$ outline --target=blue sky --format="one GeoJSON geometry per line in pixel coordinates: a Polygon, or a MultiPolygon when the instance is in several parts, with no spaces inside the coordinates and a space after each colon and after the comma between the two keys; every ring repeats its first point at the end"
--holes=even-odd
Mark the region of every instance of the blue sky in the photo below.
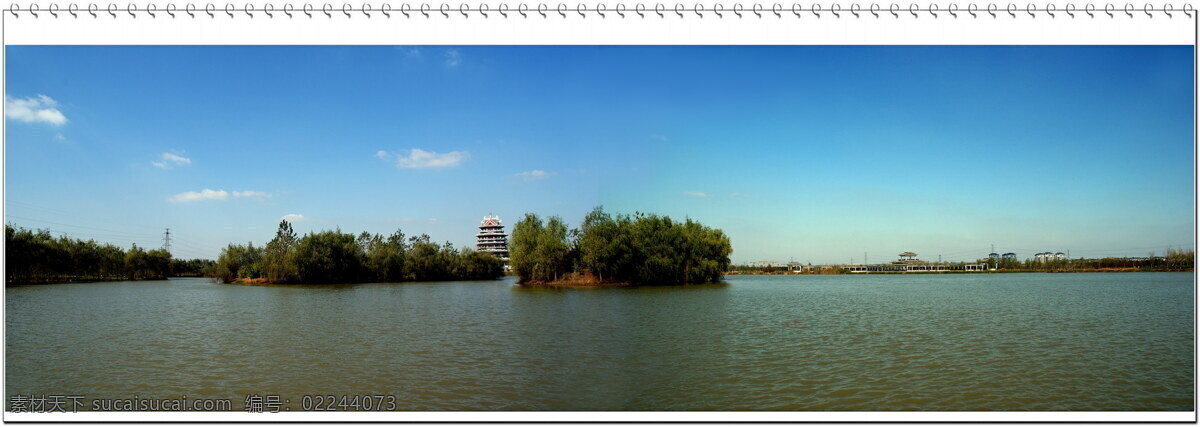
{"type": "Polygon", "coordinates": [[[735,262],[763,260],[814,262],[886,261],[909,249],[925,259],[971,260],[986,255],[992,245],[1025,258],[1042,251],[1071,251],[1072,256],[1141,255],[1171,246],[1192,248],[1194,231],[1193,58],[1189,46],[1111,47],[217,47],[8,47],[6,52],[5,215],[9,223],[125,245],[160,246],[163,228],[171,227],[176,257],[214,257],[227,242],[267,242],[280,219],[291,214],[298,232],[325,229],[387,233],[397,229],[468,247],[481,217],[492,211],[510,224],[526,212],[561,216],[574,226],[596,204],[616,212],[649,212],[692,218],[726,231],[733,241],[735,262]]]}

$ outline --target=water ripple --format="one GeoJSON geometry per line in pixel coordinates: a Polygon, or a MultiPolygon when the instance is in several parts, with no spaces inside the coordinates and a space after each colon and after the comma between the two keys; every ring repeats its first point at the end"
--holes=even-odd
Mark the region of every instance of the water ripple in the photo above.
{"type": "Polygon", "coordinates": [[[511,281],[276,287],[224,286],[196,280],[34,286],[7,288],[6,382],[10,393],[65,393],[99,397],[204,397],[232,399],[237,407],[249,393],[279,394],[297,404],[305,394],[391,394],[409,410],[1193,410],[1192,274],[1008,274],[1004,275],[731,277],[727,286],[585,290],[534,290],[514,287],[511,281]]]}

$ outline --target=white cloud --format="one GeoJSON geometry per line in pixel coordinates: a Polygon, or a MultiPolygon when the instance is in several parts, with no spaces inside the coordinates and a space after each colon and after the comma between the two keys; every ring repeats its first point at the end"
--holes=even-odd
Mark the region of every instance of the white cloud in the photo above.
{"type": "Polygon", "coordinates": [[[383,151],[378,151],[375,157],[385,160],[394,160],[397,167],[410,168],[432,168],[455,167],[468,157],[467,151],[453,151],[445,153],[440,153],[413,148],[407,156],[398,154],[390,154],[383,151]]]}
{"type": "Polygon", "coordinates": [[[217,190],[205,189],[199,192],[190,191],[177,194],[169,198],[168,201],[177,203],[184,202],[192,202],[206,200],[226,200],[230,194],[223,190],[217,190]]]}
{"type": "Polygon", "coordinates": [[[190,159],[182,156],[170,153],[163,153],[160,155],[161,161],[152,161],[151,164],[162,169],[168,169],[173,166],[184,165],[190,165],[191,161],[190,159]]]}
{"type": "Polygon", "coordinates": [[[5,107],[6,117],[20,122],[33,123],[47,123],[56,126],[61,126],[67,122],[67,118],[58,109],[58,102],[47,96],[38,94],[37,97],[23,98],[17,98],[5,97],[5,107]]]}
{"type": "Polygon", "coordinates": [[[445,52],[445,65],[448,67],[455,67],[462,63],[462,58],[461,54],[458,50],[452,49],[445,52]]]}
{"type": "Polygon", "coordinates": [[[666,136],[658,134],[652,134],[649,136],[653,139],[660,141],[667,141],[668,139],[666,136]]]}
{"type": "Polygon", "coordinates": [[[310,221],[313,219],[308,218],[301,214],[287,214],[280,219],[293,223],[310,221]]]}
{"type": "Polygon", "coordinates": [[[170,161],[177,164],[191,164],[191,159],[178,155],[169,153],[164,153],[160,156],[165,160],[170,161]]]}
{"type": "Polygon", "coordinates": [[[703,192],[694,192],[686,191],[682,193],[688,196],[702,198],[707,198],[712,196],[708,194],[703,192]]]}
{"type": "Polygon", "coordinates": [[[207,188],[198,192],[190,191],[177,194],[168,198],[167,200],[174,203],[210,200],[224,201],[228,199],[231,194],[234,197],[257,197],[261,198],[270,197],[268,193],[257,191],[233,191],[232,193],[222,190],[212,190],[207,188]]]}
{"type": "Polygon", "coordinates": [[[513,175],[515,176],[522,177],[526,181],[530,181],[541,180],[546,179],[557,174],[556,172],[547,172],[540,170],[531,170],[533,171],[521,172],[513,175]]]}
{"type": "Polygon", "coordinates": [[[269,193],[258,191],[252,191],[246,190],[248,191],[233,191],[232,194],[235,197],[270,197],[269,193]]]}
{"type": "Polygon", "coordinates": [[[404,47],[397,47],[397,49],[404,53],[408,56],[420,56],[422,52],[421,53],[421,49],[414,47],[410,48],[404,47]]]}

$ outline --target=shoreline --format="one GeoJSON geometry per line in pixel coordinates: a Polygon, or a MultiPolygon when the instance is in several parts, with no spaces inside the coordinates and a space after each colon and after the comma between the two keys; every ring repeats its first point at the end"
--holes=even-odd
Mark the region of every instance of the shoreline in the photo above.
{"type": "Polygon", "coordinates": [[[1167,269],[1153,270],[1146,270],[1130,267],[1132,268],[1112,268],[1065,270],[996,270],[974,271],[875,271],[853,272],[803,272],[799,273],[783,271],[779,272],[727,272],[723,275],[731,276],[748,275],[782,275],[786,276],[827,275],[861,275],[880,274],[884,275],[922,274],[998,274],[1021,273],[1194,273],[1194,269],[1171,270],[1167,269]]]}
{"type": "Polygon", "coordinates": [[[608,280],[600,280],[597,276],[590,274],[585,274],[569,273],[556,280],[546,281],[523,281],[518,278],[516,284],[523,287],[536,288],[600,288],[623,287],[630,287],[633,285],[628,282],[620,282],[608,280]]]}
{"type": "MultiPolygon", "coordinates": [[[[1133,268],[1111,268],[1107,269],[1067,270],[1048,271],[1034,270],[953,271],[887,271],[819,273],[765,272],[727,272],[722,276],[809,276],[854,275],[959,274],[997,274],[1030,273],[1058,274],[1067,273],[1194,273],[1195,269],[1171,270],[1144,270],[1133,268]]],[[[576,288],[617,288],[639,286],[627,282],[599,281],[592,277],[582,279],[561,279],[556,281],[529,283],[515,282],[516,285],[528,288],[559,288],[563,289],[576,288]]],[[[5,287],[82,283],[105,283],[112,282],[168,280],[174,278],[214,279],[210,277],[198,276],[172,276],[159,278],[125,279],[127,278],[26,282],[8,282],[5,287]]],[[[229,282],[219,282],[219,284],[250,286],[297,286],[324,285],[317,283],[272,283],[263,278],[246,279],[242,278],[229,282]]],[[[509,274],[496,279],[484,279],[479,281],[499,280],[505,277],[516,277],[509,274]]],[[[361,282],[364,283],[418,283],[405,281],[403,282],[361,282]]],[[[692,283],[677,286],[712,284],[710,283],[692,283]]],[[[476,281],[474,280],[448,280],[448,282],[457,281],[476,281]]],[[[441,281],[426,281],[421,283],[435,283],[441,281]]]]}
{"type": "Polygon", "coordinates": [[[166,280],[175,277],[197,277],[195,276],[166,276],[164,277],[140,278],[133,279],[131,278],[97,278],[56,280],[34,281],[6,281],[6,287],[15,286],[25,286],[74,283],[103,283],[112,282],[143,281],[166,280]]]}

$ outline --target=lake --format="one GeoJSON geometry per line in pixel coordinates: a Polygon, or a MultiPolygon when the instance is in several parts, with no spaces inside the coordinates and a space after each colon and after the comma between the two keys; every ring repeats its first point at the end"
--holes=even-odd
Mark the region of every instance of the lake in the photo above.
{"type": "Polygon", "coordinates": [[[247,394],[277,394],[298,411],[304,395],[393,395],[401,410],[1193,410],[1194,306],[1193,273],[1029,274],[778,276],[728,276],[725,284],[666,288],[530,289],[515,286],[512,277],[495,281],[314,286],[243,286],[214,284],[204,279],[21,286],[6,288],[6,394],[68,394],[96,398],[228,398],[239,410],[247,394]]]}

